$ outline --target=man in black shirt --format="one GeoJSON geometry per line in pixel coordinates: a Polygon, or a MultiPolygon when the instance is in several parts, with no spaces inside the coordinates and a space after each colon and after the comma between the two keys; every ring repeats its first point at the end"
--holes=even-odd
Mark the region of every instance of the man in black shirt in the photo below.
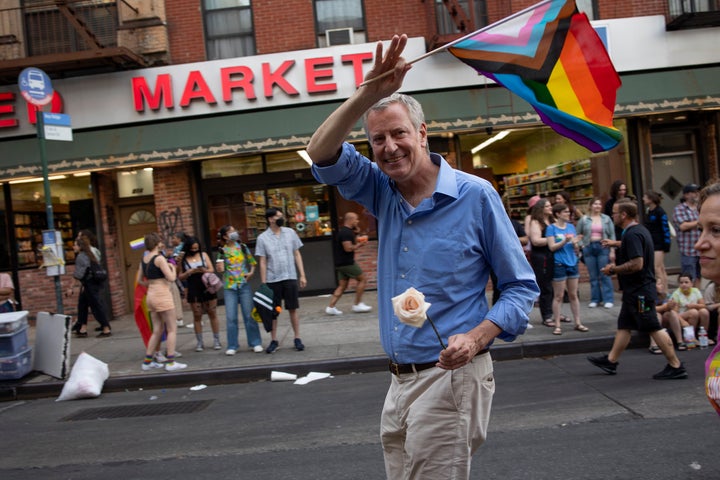
{"type": "Polygon", "coordinates": [[[332,295],[330,303],[326,310],[327,315],[341,315],[343,312],[336,308],[336,304],[346,289],[351,278],[357,281],[355,293],[355,302],[352,308],[353,312],[360,313],[369,312],[372,308],[361,301],[366,285],[366,278],[360,267],[355,263],[354,254],[357,249],[363,247],[367,241],[367,236],[356,237],[359,221],[358,215],[353,212],[349,212],[344,215],[343,225],[338,232],[338,237],[335,246],[335,265],[338,281],[338,286],[332,295]]]}
{"type": "Polygon", "coordinates": [[[618,325],[612,349],[609,354],[597,357],[587,357],[591,363],[611,375],[615,374],[619,358],[630,342],[632,330],[647,332],[661,349],[668,362],[665,369],[653,376],[654,379],[687,379],[687,372],[675,353],[671,339],[665,330],[659,324],[656,312],[656,287],[654,269],[654,245],[649,230],[637,222],[638,206],[630,199],[617,201],[612,207],[612,215],[615,225],[622,228],[621,243],[616,255],[617,265],[611,262],[601,270],[604,275],[617,274],[620,286],[623,293],[621,310],[618,319],[618,325]]]}

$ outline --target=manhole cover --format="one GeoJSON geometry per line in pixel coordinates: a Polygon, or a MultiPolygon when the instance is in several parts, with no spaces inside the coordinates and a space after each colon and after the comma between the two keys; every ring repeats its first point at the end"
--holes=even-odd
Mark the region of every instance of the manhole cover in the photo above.
{"type": "Polygon", "coordinates": [[[127,405],[119,406],[82,409],[75,413],[61,419],[60,421],[74,421],[125,418],[130,417],[140,417],[183,414],[187,414],[197,412],[206,408],[213,400],[204,400],[202,401],[194,401],[127,405]]]}

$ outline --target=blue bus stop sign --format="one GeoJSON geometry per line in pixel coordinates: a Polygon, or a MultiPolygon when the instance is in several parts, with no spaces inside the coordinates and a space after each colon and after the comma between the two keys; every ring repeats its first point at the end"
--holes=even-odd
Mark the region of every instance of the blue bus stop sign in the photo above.
{"type": "Polygon", "coordinates": [[[54,91],[51,84],[51,80],[44,71],[34,67],[30,67],[23,70],[18,77],[18,83],[22,96],[30,103],[38,106],[42,106],[46,105],[52,101],[54,91]]]}

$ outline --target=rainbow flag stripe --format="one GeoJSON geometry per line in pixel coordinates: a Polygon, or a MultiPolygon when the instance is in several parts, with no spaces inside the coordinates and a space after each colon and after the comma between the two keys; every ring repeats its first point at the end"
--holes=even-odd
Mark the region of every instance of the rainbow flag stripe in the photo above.
{"type": "Polygon", "coordinates": [[[560,134],[595,152],[606,151],[616,146],[623,136],[612,124],[617,90],[622,84],[602,42],[583,13],[578,13],[574,0],[546,0],[519,16],[477,32],[448,47],[448,51],[462,61],[524,99],[537,111],[543,122],[560,134]]]}

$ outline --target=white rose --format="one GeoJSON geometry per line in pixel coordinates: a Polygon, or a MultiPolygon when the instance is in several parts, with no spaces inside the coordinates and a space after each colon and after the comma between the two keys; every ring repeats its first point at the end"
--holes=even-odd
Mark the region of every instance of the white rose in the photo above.
{"type": "Polygon", "coordinates": [[[424,294],[414,288],[411,287],[402,294],[392,298],[394,312],[401,322],[416,328],[421,328],[427,317],[427,312],[432,304],[425,302],[424,294]]]}

